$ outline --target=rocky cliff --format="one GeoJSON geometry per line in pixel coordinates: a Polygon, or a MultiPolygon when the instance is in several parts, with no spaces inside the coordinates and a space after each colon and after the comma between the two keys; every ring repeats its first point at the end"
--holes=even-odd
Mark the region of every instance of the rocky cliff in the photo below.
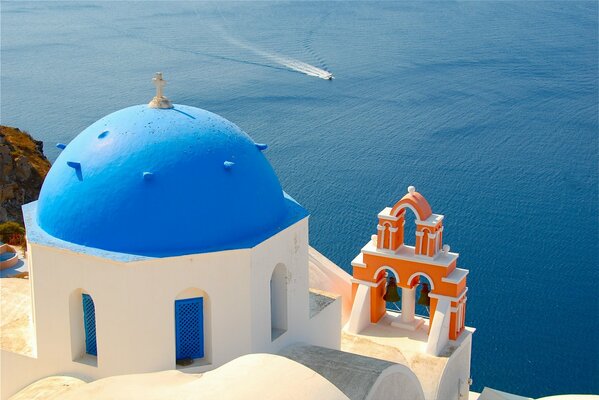
{"type": "Polygon", "coordinates": [[[50,163],[43,153],[43,142],[34,140],[29,134],[18,129],[0,125],[0,223],[13,220],[23,225],[23,218],[21,210],[22,205],[37,199],[44,179],[50,167],[50,163]]]}

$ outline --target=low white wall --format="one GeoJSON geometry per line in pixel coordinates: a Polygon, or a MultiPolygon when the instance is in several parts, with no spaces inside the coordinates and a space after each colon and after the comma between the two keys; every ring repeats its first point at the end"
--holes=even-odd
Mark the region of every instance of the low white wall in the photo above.
{"type": "Polygon", "coordinates": [[[359,283],[356,293],[353,306],[348,323],[348,327],[347,328],[350,333],[357,334],[367,327],[371,322],[370,310],[371,306],[370,301],[370,287],[359,283]]]}
{"type": "Polygon", "coordinates": [[[386,369],[379,377],[372,387],[366,399],[367,400],[388,400],[392,399],[411,400],[424,400],[424,394],[420,382],[415,374],[408,366],[397,364],[386,369]]]}
{"type": "Polygon", "coordinates": [[[349,319],[352,308],[352,291],[351,276],[345,271],[331,261],[312,247],[309,248],[309,287],[337,294],[341,296],[342,306],[342,321],[344,325],[349,319]]]}
{"type": "Polygon", "coordinates": [[[472,337],[471,331],[465,331],[461,334],[465,338],[461,338],[461,342],[448,361],[445,367],[439,383],[439,387],[436,398],[438,399],[457,400],[468,400],[469,387],[468,383],[470,376],[472,337]]]}
{"type": "MultiPolygon", "coordinates": [[[[0,356],[0,378],[1,382],[0,389],[0,399],[7,399],[18,391],[22,389],[29,384],[40,379],[55,374],[52,366],[47,363],[39,362],[38,359],[7,351],[1,349],[0,356]]],[[[81,378],[88,381],[91,377],[85,373],[82,369],[77,371],[63,371],[67,374],[81,378]]]]}
{"type": "Polygon", "coordinates": [[[438,356],[442,353],[449,341],[449,330],[451,314],[451,302],[446,299],[439,299],[435,311],[433,319],[433,324],[430,330],[426,348],[426,352],[431,355],[438,356]]]}
{"type": "Polygon", "coordinates": [[[302,342],[318,346],[339,350],[341,345],[341,336],[342,320],[341,313],[342,304],[341,297],[337,297],[333,302],[329,304],[317,314],[310,318],[307,325],[308,329],[306,339],[302,342]]]}

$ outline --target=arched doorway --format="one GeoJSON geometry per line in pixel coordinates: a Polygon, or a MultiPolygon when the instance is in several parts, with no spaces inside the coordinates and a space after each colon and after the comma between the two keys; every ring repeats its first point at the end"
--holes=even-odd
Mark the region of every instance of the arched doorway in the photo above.
{"type": "Polygon", "coordinates": [[[288,319],[287,283],[287,269],[284,264],[277,264],[273,271],[270,281],[270,297],[271,341],[273,341],[279,337],[287,331],[288,319]]]}

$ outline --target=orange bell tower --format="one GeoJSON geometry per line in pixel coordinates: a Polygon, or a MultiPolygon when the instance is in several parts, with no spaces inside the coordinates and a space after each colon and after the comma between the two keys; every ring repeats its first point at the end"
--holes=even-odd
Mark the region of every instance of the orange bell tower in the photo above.
{"type": "Polygon", "coordinates": [[[459,254],[450,252],[449,245],[443,245],[443,215],[434,214],[427,200],[410,185],[407,193],[392,207],[387,207],[378,214],[377,234],[362,248],[361,252],[352,262],[353,271],[352,288],[353,305],[347,330],[357,334],[369,325],[378,323],[387,312],[386,302],[383,298],[391,273],[401,290],[401,313],[393,319],[392,326],[409,331],[419,330],[426,320],[415,316],[416,296],[416,289],[422,277],[426,278],[430,285],[430,315],[428,327],[428,340],[426,350],[429,354],[439,355],[449,340],[456,340],[465,329],[466,297],[467,288],[466,279],[469,271],[456,267],[459,254]],[[415,247],[404,244],[404,228],[406,212],[413,212],[415,216],[416,232],[415,247]]]}

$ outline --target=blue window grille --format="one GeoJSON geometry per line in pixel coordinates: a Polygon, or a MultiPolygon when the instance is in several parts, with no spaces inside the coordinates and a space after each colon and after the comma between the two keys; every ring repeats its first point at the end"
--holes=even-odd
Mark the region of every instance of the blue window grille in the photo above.
{"type": "Polygon", "coordinates": [[[84,321],[86,353],[92,355],[97,356],[96,332],[95,309],[93,300],[90,295],[86,294],[82,294],[82,300],[84,321]]]}
{"type": "Polygon", "coordinates": [[[175,319],[176,341],[176,360],[190,358],[204,358],[204,340],[203,317],[203,297],[194,298],[179,300],[175,300],[175,319]]]}

